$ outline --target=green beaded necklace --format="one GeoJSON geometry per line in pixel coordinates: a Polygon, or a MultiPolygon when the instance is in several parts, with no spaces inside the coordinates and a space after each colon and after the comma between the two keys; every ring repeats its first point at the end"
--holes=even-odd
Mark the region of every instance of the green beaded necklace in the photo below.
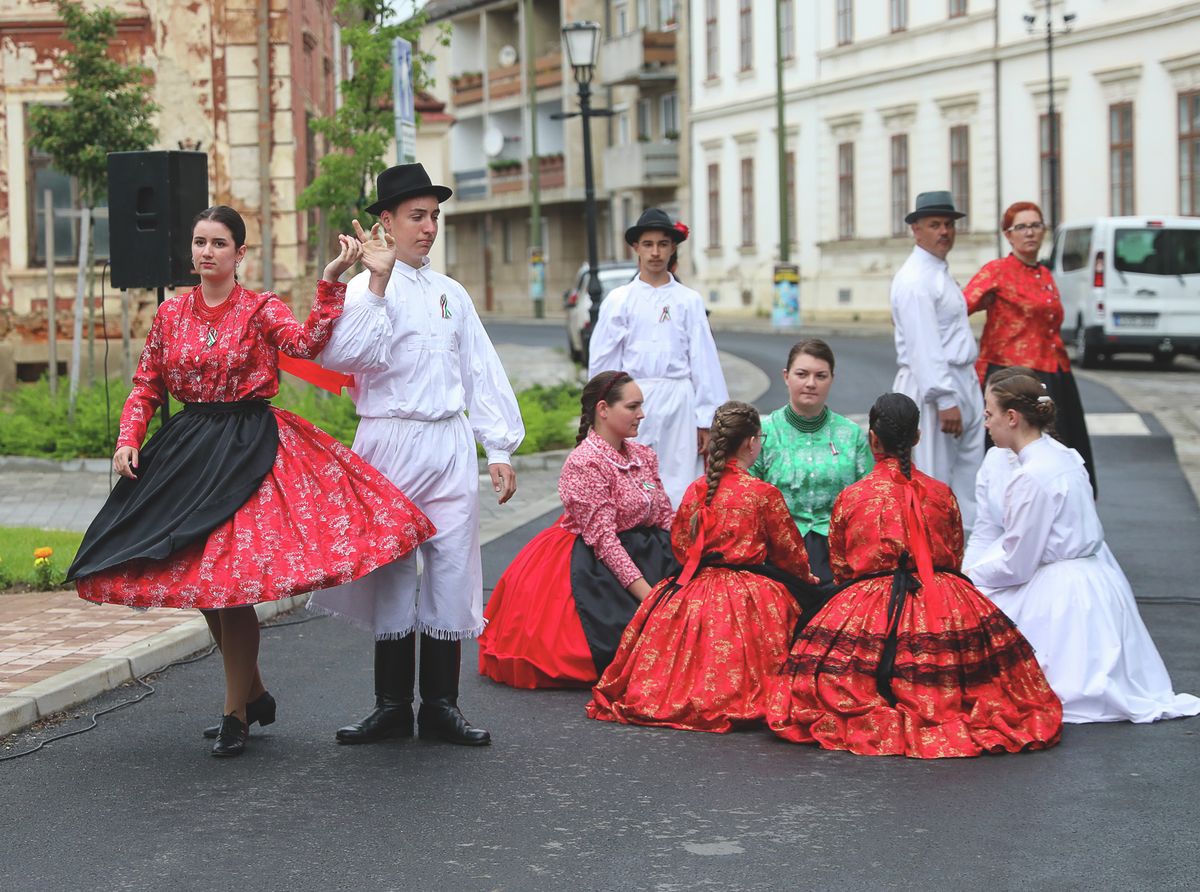
{"type": "Polygon", "coordinates": [[[815,433],[825,426],[829,418],[829,409],[825,405],[819,415],[811,419],[803,417],[794,411],[789,404],[784,406],[784,416],[788,423],[797,430],[804,433],[815,433]]]}

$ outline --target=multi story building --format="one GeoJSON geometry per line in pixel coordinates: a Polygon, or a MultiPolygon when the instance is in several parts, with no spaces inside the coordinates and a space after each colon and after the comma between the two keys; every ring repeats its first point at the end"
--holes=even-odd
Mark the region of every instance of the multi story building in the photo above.
{"type": "MultiPolygon", "coordinates": [[[[307,306],[314,255],[308,241],[316,216],[296,211],[296,196],[315,175],[319,144],[307,122],[332,112],[340,65],[332,16],[334,0],[219,0],[191,6],[164,0],[110,0],[121,17],[114,53],[151,71],[160,149],[194,149],[207,153],[210,200],[235,206],[247,220],[249,252],[241,273],[251,288],[267,284],[307,306]],[[264,92],[257,74],[264,63],[271,74],[264,92]],[[272,226],[263,232],[263,208],[269,208],[272,226]]],[[[49,187],[55,195],[57,283],[56,298],[62,332],[69,328],[77,252],[77,226],[69,212],[78,205],[75,184],[28,144],[28,109],[34,105],[61,102],[65,95],[58,58],[65,48],[62,25],[51,0],[9,0],[0,11],[0,315],[0,341],[9,340],[7,349],[19,377],[33,378],[46,369],[46,293],[43,191],[49,187]]],[[[105,209],[98,209],[95,232],[98,263],[108,254],[105,209]]],[[[134,300],[148,310],[140,317],[143,329],[155,296],[139,291],[134,300]]],[[[107,313],[113,337],[119,306],[110,288],[107,313]]]]}
{"type": "Polygon", "coordinates": [[[562,50],[561,27],[569,21],[600,21],[604,40],[593,84],[593,108],[612,110],[613,116],[592,118],[592,147],[597,200],[600,260],[627,255],[621,235],[647,205],[660,204],[678,214],[686,160],[680,89],[679,13],[673,0],[644,0],[631,6],[627,0],[433,0],[425,8],[430,20],[423,48],[435,55],[433,90],[455,121],[443,145],[455,195],[445,207],[444,238],[447,270],[473,293],[482,310],[524,314],[531,310],[528,262],[531,239],[531,164],[538,164],[542,247],[546,263],[546,307],[554,311],[558,293],[571,286],[586,255],[583,142],[580,119],[556,117],[578,110],[577,87],[562,50]],[[448,47],[438,43],[442,25],[450,24],[448,47]],[[536,107],[529,100],[531,71],[536,83],[536,107]],[[533,65],[526,57],[532,45],[533,65]]]}
{"type": "Polygon", "coordinates": [[[806,318],[885,317],[890,279],[911,249],[911,236],[902,218],[918,192],[949,188],[967,216],[950,259],[952,271],[963,282],[1003,247],[997,224],[1004,208],[1014,200],[1037,200],[1049,215],[1051,180],[1057,181],[1059,220],[1128,213],[1200,214],[1200,3],[1162,0],[1131,4],[1087,0],[831,0],[701,0],[689,30],[694,51],[691,104],[695,282],[715,313],[766,314],[771,306],[773,268],[779,257],[781,190],[789,206],[791,259],[800,266],[802,312],[806,318]],[[776,150],[775,33],[783,43],[786,167],[781,177],[776,150]],[[1045,26],[1047,11],[1053,21],[1054,121],[1049,117],[1051,96],[1045,26]],[[1052,145],[1059,175],[1052,178],[1052,145]]]}

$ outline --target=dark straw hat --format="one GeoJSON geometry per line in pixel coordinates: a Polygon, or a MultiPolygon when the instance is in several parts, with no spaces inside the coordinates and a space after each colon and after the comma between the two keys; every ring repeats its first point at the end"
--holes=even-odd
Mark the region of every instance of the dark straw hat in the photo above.
{"type": "Polygon", "coordinates": [[[628,228],[625,233],[625,239],[628,245],[635,245],[644,231],[662,231],[671,237],[676,245],[685,240],[686,235],[675,228],[674,224],[665,212],[657,208],[651,208],[644,211],[634,226],[628,228]]]}
{"type": "Polygon", "coordinates": [[[953,219],[964,218],[966,214],[955,209],[951,192],[944,190],[920,193],[917,197],[914,210],[905,216],[905,223],[910,224],[923,217],[933,216],[949,217],[953,219]]]}
{"type": "Polygon", "coordinates": [[[429,195],[435,196],[440,203],[449,199],[453,194],[451,188],[433,184],[422,164],[414,163],[390,167],[379,174],[376,181],[377,191],[377,201],[365,209],[369,214],[378,215],[383,211],[392,209],[401,201],[418,196],[429,195]]]}

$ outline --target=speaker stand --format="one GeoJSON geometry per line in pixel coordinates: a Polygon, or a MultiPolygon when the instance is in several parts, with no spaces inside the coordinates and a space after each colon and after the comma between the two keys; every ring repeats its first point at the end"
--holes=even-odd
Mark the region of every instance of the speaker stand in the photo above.
{"type": "MultiPolygon", "coordinates": [[[[170,419],[170,399],[169,392],[167,392],[163,403],[160,409],[161,423],[164,424],[170,419]]],[[[157,307],[161,307],[165,299],[165,286],[161,285],[157,285],[157,307]]]]}

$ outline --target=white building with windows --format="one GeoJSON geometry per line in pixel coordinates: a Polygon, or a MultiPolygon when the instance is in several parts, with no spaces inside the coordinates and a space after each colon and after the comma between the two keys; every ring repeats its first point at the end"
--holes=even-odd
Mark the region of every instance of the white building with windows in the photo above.
{"type": "Polygon", "coordinates": [[[790,208],[790,260],[801,268],[801,310],[805,319],[876,318],[887,316],[889,281],[912,247],[903,217],[918,192],[950,188],[966,217],[949,262],[960,283],[1001,252],[1000,215],[1015,200],[1037,200],[1049,218],[1052,160],[1057,156],[1059,221],[1115,214],[1200,214],[1200,2],[1068,0],[695,0],[689,29],[692,51],[690,106],[694,284],[716,313],[766,314],[771,308],[773,269],[779,260],[780,181],[790,208]],[[780,176],[776,143],[775,41],[777,29],[783,42],[786,171],[780,176]],[[1058,129],[1052,157],[1046,16],[1053,22],[1053,98],[1058,129]]]}

